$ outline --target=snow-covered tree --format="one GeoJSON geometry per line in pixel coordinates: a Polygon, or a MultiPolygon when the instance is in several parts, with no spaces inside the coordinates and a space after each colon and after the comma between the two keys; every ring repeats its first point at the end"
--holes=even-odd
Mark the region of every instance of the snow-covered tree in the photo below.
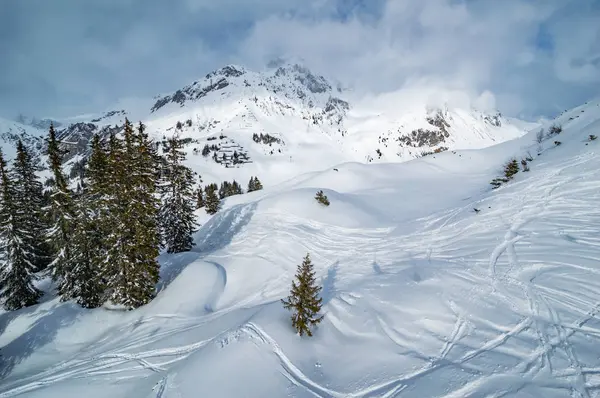
{"type": "Polygon", "coordinates": [[[74,299],[84,308],[93,308],[101,306],[105,300],[104,274],[106,253],[105,238],[108,226],[109,216],[106,205],[106,199],[108,182],[106,178],[108,172],[107,155],[101,144],[99,136],[95,135],[92,140],[91,154],[86,166],[85,175],[85,188],[76,201],[76,221],[73,236],[73,275],[77,283],[69,294],[74,299]]]}
{"type": "Polygon", "coordinates": [[[243,194],[243,190],[241,186],[237,181],[233,180],[232,184],[231,182],[230,195],[238,195],[243,194]]]}
{"type": "Polygon", "coordinates": [[[159,253],[160,238],[157,224],[159,207],[159,201],[156,196],[157,186],[157,160],[153,143],[149,140],[142,123],[136,133],[130,122],[126,118],[123,141],[113,135],[109,141],[108,165],[110,186],[108,190],[107,208],[110,215],[106,240],[105,280],[109,299],[114,303],[123,305],[128,308],[136,308],[149,302],[155,296],[155,287],[159,277],[159,265],[156,259],[159,253]]]}
{"type": "Polygon", "coordinates": [[[263,189],[262,183],[259,181],[258,177],[251,177],[248,184],[248,192],[251,192],[263,189]]]}
{"type": "Polygon", "coordinates": [[[168,253],[177,253],[191,250],[194,245],[192,235],[195,231],[196,224],[194,210],[194,175],[192,170],[183,164],[185,157],[182,141],[176,136],[168,140],[168,149],[165,157],[166,165],[166,171],[161,187],[162,204],[160,212],[160,221],[163,240],[168,253]]]}
{"type": "Polygon", "coordinates": [[[205,208],[207,213],[211,215],[215,214],[219,210],[220,206],[220,200],[217,194],[218,188],[216,184],[210,184],[205,187],[205,208]]]}
{"type": "Polygon", "coordinates": [[[204,207],[205,205],[204,191],[203,190],[201,185],[199,185],[196,191],[196,208],[199,209],[204,207]]]}
{"type": "Polygon", "coordinates": [[[28,243],[32,248],[31,259],[37,270],[42,270],[50,263],[50,254],[48,246],[44,236],[47,228],[43,212],[43,187],[36,173],[40,169],[31,154],[30,150],[19,140],[16,147],[16,157],[13,163],[12,174],[15,180],[15,198],[22,216],[21,225],[24,230],[31,239],[28,243]]]}
{"type": "Polygon", "coordinates": [[[53,251],[53,259],[49,266],[52,271],[52,278],[57,283],[59,295],[64,299],[70,299],[70,294],[76,283],[72,273],[73,264],[72,259],[72,238],[74,219],[74,205],[71,192],[68,187],[67,179],[63,172],[62,164],[64,152],[60,147],[53,125],[51,124],[47,141],[47,151],[49,166],[53,182],[50,188],[49,218],[52,223],[48,235],[49,242],[53,251]]]}
{"type": "Polygon", "coordinates": [[[34,246],[37,237],[32,235],[32,230],[27,226],[28,220],[24,213],[24,209],[19,207],[16,183],[7,169],[7,165],[0,151],[0,261],[0,297],[6,310],[15,310],[32,305],[37,303],[42,294],[33,284],[38,260],[37,247],[34,246]]]}
{"type": "Polygon", "coordinates": [[[281,301],[286,309],[293,311],[291,318],[293,326],[301,336],[305,333],[309,336],[312,336],[311,327],[316,325],[322,321],[324,315],[319,315],[322,305],[322,298],[318,296],[322,288],[316,284],[314,268],[308,253],[304,259],[301,265],[298,266],[294,282],[293,280],[291,290],[287,300],[283,299],[281,301]]]}

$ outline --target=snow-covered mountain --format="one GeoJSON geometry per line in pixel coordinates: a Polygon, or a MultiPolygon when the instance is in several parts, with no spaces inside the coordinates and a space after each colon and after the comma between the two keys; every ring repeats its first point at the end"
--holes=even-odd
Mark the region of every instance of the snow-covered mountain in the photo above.
{"type": "MultiPolygon", "coordinates": [[[[143,121],[148,127],[148,132],[160,141],[162,137],[177,133],[188,140],[189,163],[209,182],[232,178],[245,179],[258,174],[267,184],[274,184],[294,177],[300,171],[318,170],[343,162],[398,162],[445,150],[481,148],[521,136],[526,132],[520,125],[504,117],[498,112],[488,114],[472,109],[428,105],[427,101],[414,101],[408,106],[399,102],[393,93],[373,99],[355,98],[352,91],[344,89],[341,84],[314,73],[300,64],[278,62],[259,72],[250,71],[240,66],[228,65],[176,91],[145,100],[130,101],[114,110],[95,115],[84,115],[59,121],[58,134],[69,151],[66,161],[75,161],[86,155],[89,140],[94,133],[106,135],[121,128],[126,116],[134,122],[143,121]]],[[[26,130],[23,134],[37,142],[46,133],[38,123],[26,125],[24,119],[11,128],[26,130]]]]}
{"type": "MultiPolygon", "coordinates": [[[[536,132],[488,148],[450,151],[401,163],[368,164],[348,162],[309,172],[263,190],[227,198],[221,211],[211,218],[205,215],[192,252],[162,255],[159,294],[150,304],[129,312],[83,309],[47,294],[41,304],[10,313],[0,311],[0,398],[111,397],[117,398],[222,397],[533,397],[594,397],[600,389],[600,281],[599,245],[600,140],[589,138],[600,133],[600,100],[568,111],[550,123],[562,124],[561,133],[536,142],[536,132]],[[324,319],[311,338],[299,338],[289,324],[289,315],[278,300],[287,295],[296,267],[307,252],[311,254],[322,289],[324,319]],[[503,164],[510,159],[529,159],[529,172],[521,172],[497,190],[491,190],[489,182],[502,173],[503,164]],[[313,199],[321,188],[332,204],[324,208],[313,199]]],[[[189,104],[171,103],[174,122],[189,104]]],[[[168,124],[166,108],[165,114],[150,122],[168,124]]],[[[48,281],[40,281],[40,288],[49,291],[48,281]]],[[[306,137],[323,137],[315,131],[306,137]]]]}

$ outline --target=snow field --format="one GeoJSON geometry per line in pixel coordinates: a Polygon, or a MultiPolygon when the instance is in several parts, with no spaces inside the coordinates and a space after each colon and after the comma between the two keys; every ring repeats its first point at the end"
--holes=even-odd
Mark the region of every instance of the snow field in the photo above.
{"type": "Polygon", "coordinates": [[[583,116],[569,121],[578,108],[560,117],[565,131],[544,143],[540,157],[532,134],[486,149],[442,153],[402,164],[361,165],[353,162],[297,177],[265,190],[226,199],[223,211],[205,221],[195,238],[197,245],[192,253],[162,256],[160,293],[152,303],[130,313],[104,309],[85,311],[53,299],[13,314],[0,313],[0,363],[3,368],[0,397],[65,397],[85,395],[90,397],[159,398],[208,396],[229,397],[596,397],[600,392],[600,238],[598,234],[600,187],[598,141],[586,143],[587,136],[600,131],[600,116],[595,103],[585,106],[583,116]],[[299,338],[290,327],[288,314],[278,301],[288,292],[296,267],[309,251],[323,288],[325,318],[312,338],[299,338]],[[514,155],[519,159],[529,150],[534,156],[529,173],[518,173],[514,180],[497,190],[489,190],[489,181],[501,173],[502,164],[514,155]],[[317,189],[323,189],[332,203],[326,209],[313,200],[317,189]]]}

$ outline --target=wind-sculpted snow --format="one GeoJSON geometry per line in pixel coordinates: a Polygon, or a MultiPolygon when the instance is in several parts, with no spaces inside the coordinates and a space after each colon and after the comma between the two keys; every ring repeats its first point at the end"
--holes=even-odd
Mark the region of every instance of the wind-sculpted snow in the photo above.
{"type": "Polygon", "coordinates": [[[226,200],[223,209],[204,224],[195,236],[197,245],[192,253],[160,256],[162,284],[154,302],[131,312],[102,309],[88,311],[51,298],[38,306],[13,313],[0,313],[0,362],[1,368],[0,397],[68,397],[72,396],[128,398],[247,397],[545,397],[598,397],[600,393],[600,215],[597,204],[600,199],[600,143],[586,138],[600,130],[600,112],[593,103],[560,117],[564,132],[536,147],[533,134],[489,149],[447,153],[402,164],[365,165],[350,163],[300,176],[280,185],[226,200]],[[297,266],[307,251],[311,254],[323,292],[325,317],[312,338],[299,338],[294,332],[279,299],[287,295],[297,266]],[[512,181],[493,191],[488,186],[510,156],[524,157],[528,151],[533,154],[529,173],[519,172],[512,181]],[[322,188],[332,203],[323,208],[313,197],[322,188]]]}

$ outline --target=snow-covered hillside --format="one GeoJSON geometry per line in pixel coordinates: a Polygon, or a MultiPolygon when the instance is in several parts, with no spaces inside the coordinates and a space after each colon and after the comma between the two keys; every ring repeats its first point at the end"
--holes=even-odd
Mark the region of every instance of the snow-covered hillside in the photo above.
{"type": "Polygon", "coordinates": [[[253,72],[239,66],[230,65],[210,73],[206,77],[170,94],[157,97],[149,116],[145,117],[141,105],[136,116],[144,121],[157,138],[177,133],[191,140],[189,151],[193,168],[212,182],[238,177],[243,180],[257,174],[271,186],[307,171],[314,171],[345,162],[396,162],[409,160],[425,154],[450,149],[481,148],[521,136],[526,131],[498,113],[486,114],[475,110],[444,106],[431,106],[425,98],[413,101],[410,105],[401,101],[398,93],[383,95],[374,100],[357,99],[348,91],[298,64],[275,64],[262,72],[253,72]],[[233,164],[233,152],[244,155],[247,161],[233,164]],[[205,145],[211,147],[207,157],[200,156],[205,145]],[[215,168],[216,163],[231,170],[215,168]]]}
{"type": "Polygon", "coordinates": [[[126,398],[249,397],[594,397],[600,391],[600,265],[599,259],[600,140],[589,141],[588,135],[600,133],[600,102],[592,102],[559,116],[564,131],[538,145],[534,133],[488,148],[446,152],[402,163],[363,164],[351,162],[300,175],[261,191],[226,198],[224,209],[206,221],[196,236],[194,252],[161,256],[161,280],[157,299],[135,311],[84,310],[47,295],[43,304],[10,313],[0,313],[0,397],[122,397],[126,398]],[[325,317],[312,338],[299,338],[290,327],[289,316],[278,300],[287,294],[297,265],[309,251],[323,287],[325,317]],[[530,172],[519,172],[511,182],[494,191],[488,183],[502,173],[502,165],[514,155],[518,160],[531,154],[530,172]],[[323,189],[332,203],[326,209],[313,200],[316,190],[323,189]]]}
{"type": "MultiPolygon", "coordinates": [[[[147,125],[147,131],[158,141],[177,133],[187,139],[188,162],[203,178],[205,183],[236,179],[244,183],[252,176],[258,176],[267,185],[272,186],[309,171],[317,171],[343,162],[399,162],[445,150],[481,148],[521,136],[532,126],[502,116],[497,111],[489,114],[472,109],[468,104],[454,105],[444,99],[445,93],[404,90],[371,98],[359,98],[340,84],[317,74],[298,63],[278,62],[259,72],[251,71],[239,66],[229,65],[215,71],[179,90],[150,99],[125,100],[115,105],[112,110],[94,115],[88,114],[60,120],[61,125],[57,128],[58,136],[66,145],[68,166],[87,155],[91,136],[96,133],[105,136],[122,128],[126,116],[134,123],[141,121],[147,125]]],[[[10,125],[31,130],[26,136],[45,136],[45,120],[33,122],[22,117],[21,124],[15,122],[10,125]]],[[[9,130],[0,123],[0,134],[9,130]]],[[[4,140],[3,146],[12,146],[12,142],[4,140]]]]}
{"type": "Polygon", "coordinates": [[[12,158],[15,154],[16,150],[15,149],[17,141],[20,139],[30,147],[39,153],[41,151],[43,144],[44,131],[36,127],[0,118],[0,148],[5,156],[8,158],[12,158]]]}

